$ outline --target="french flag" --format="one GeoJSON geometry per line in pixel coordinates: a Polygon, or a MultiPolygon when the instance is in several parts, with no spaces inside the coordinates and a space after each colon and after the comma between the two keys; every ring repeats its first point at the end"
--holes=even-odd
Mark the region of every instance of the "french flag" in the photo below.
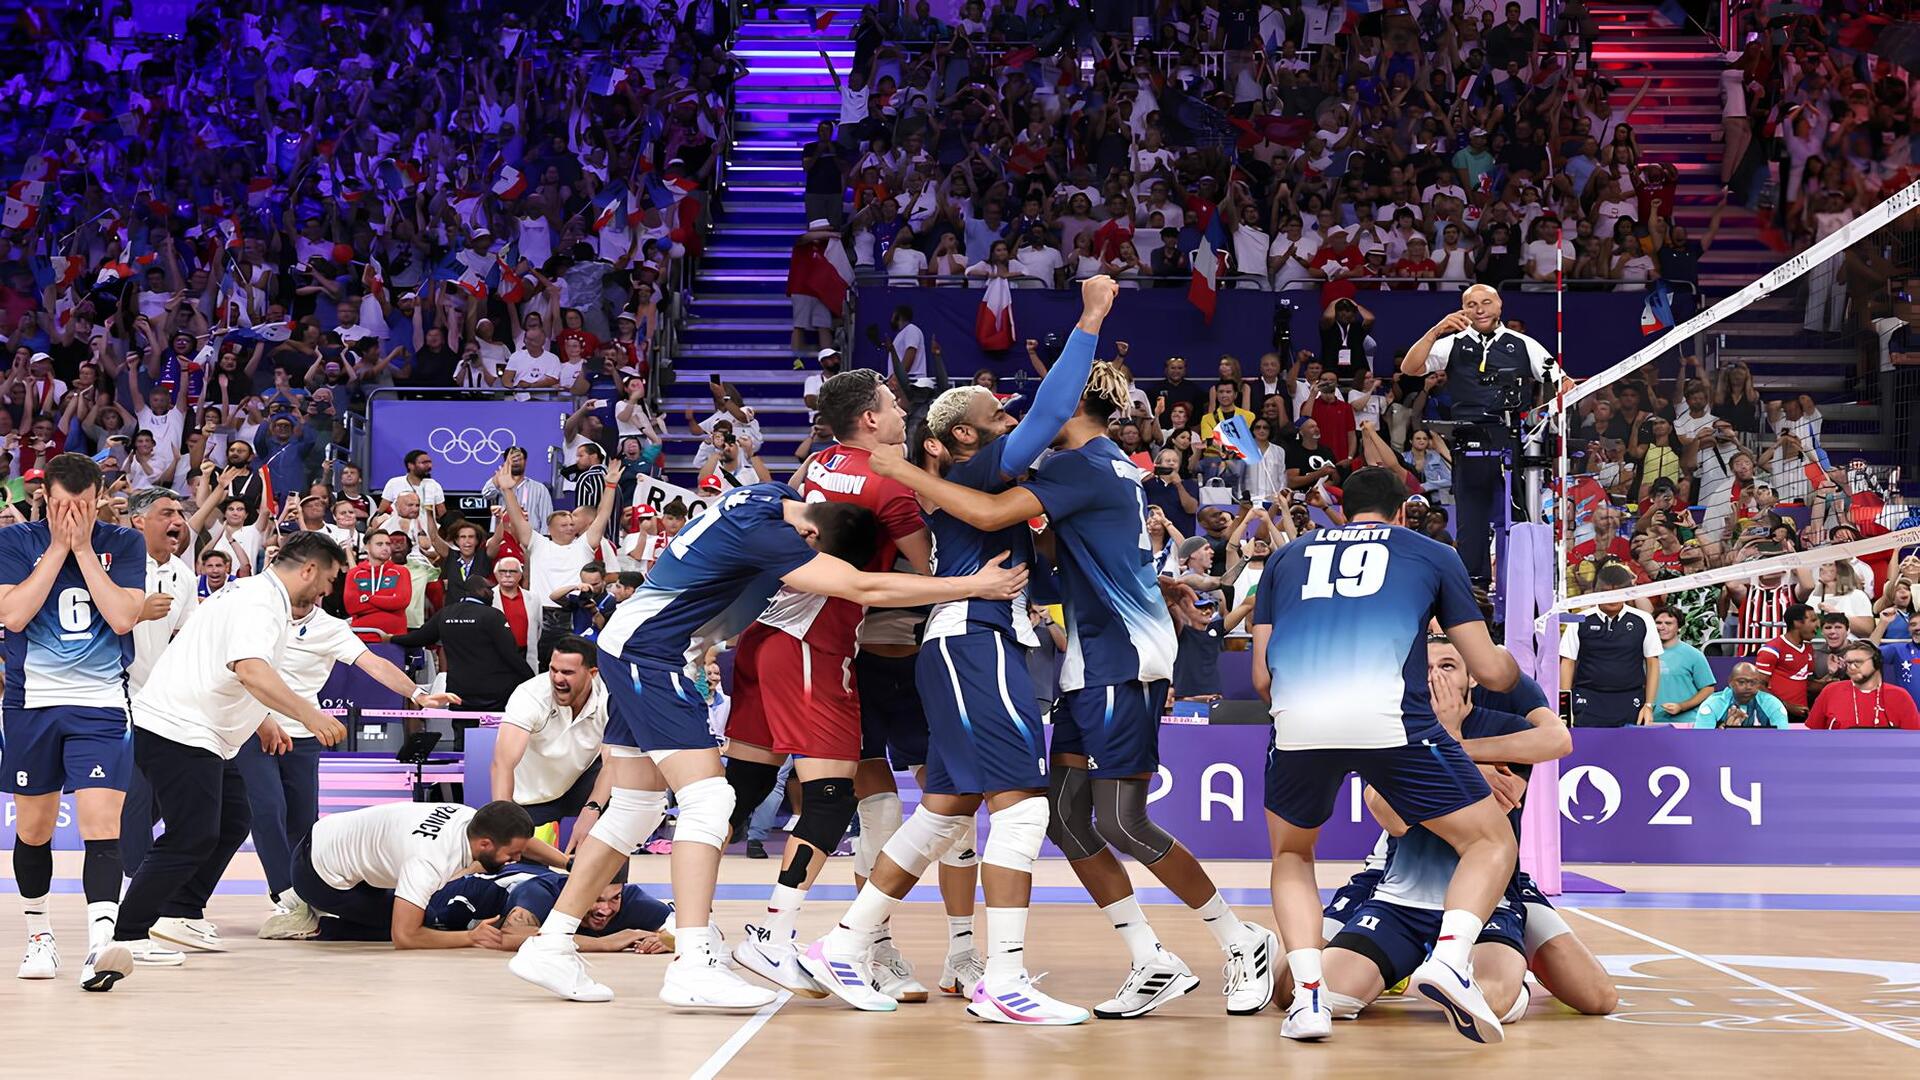
{"type": "Polygon", "coordinates": [[[1225,271],[1224,260],[1227,242],[1220,215],[1215,213],[1210,216],[1198,248],[1192,256],[1192,278],[1188,295],[1189,301],[1201,311],[1209,325],[1215,313],[1220,276],[1225,271]]]}
{"type": "Polygon", "coordinates": [[[612,226],[625,210],[626,190],[624,182],[616,181],[595,196],[592,202],[595,210],[591,225],[593,231],[598,232],[612,226]]]}
{"type": "Polygon", "coordinates": [[[247,205],[251,208],[260,208],[265,206],[271,201],[275,188],[275,182],[267,178],[258,178],[251,181],[248,185],[246,196],[247,205]]]}
{"type": "Polygon", "coordinates": [[[4,209],[0,211],[0,227],[24,231],[33,229],[38,222],[40,209],[37,203],[29,203],[9,196],[4,199],[4,209]]]}
{"type": "Polygon", "coordinates": [[[1667,330],[1674,325],[1675,319],[1671,304],[1671,288],[1663,281],[1656,282],[1646,293],[1640,324],[1643,335],[1651,335],[1667,330]]]}
{"type": "Polygon", "coordinates": [[[1012,295],[1009,283],[1005,278],[991,278],[985,290],[976,315],[976,337],[982,350],[997,351],[1011,348],[1016,337],[1012,305],[1012,295]]]}
{"type": "Polygon", "coordinates": [[[628,77],[628,71],[624,68],[601,60],[594,65],[589,76],[587,88],[590,93],[599,96],[610,96],[615,94],[628,77]]]}
{"type": "Polygon", "coordinates": [[[38,207],[43,202],[46,186],[44,181],[36,180],[21,180],[9,185],[7,193],[10,197],[38,207]]]}
{"type": "Polygon", "coordinates": [[[491,188],[492,192],[501,199],[509,201],[522,197],[528,189],[528,184],[523,172],[510,165],[504,165],[491,188]]]}
{"type": "Polygon", "coordinates": [[[240,342],[255,341],[273,343],[287,342],[297,326],[293,320],[234,329],[229,335],[229,340],[240,342]]]}

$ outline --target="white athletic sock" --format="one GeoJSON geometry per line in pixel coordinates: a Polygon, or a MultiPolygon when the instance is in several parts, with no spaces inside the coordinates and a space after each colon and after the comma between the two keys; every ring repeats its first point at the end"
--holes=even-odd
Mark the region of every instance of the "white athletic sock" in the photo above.
{"type": "Polygon", "coordinates": [[[805,900],[808,890],[776,884],[770,896],[767,906],[769,916],[765,925],[775,942],[785,941],[795,934],[797,919],[801,907],[805,900]]]}
{"type": "Polygon", "coordinates": [[[882,932],[899,900],[887,895],[869,881],[861,889],[840,920],[841,927],[866,939],[871,939],[882,932]]]}
{"type": "Polygon", "coordinates": [[[1024,970],[1024,942],[1029,909],[1024,907],[1014,908],[987,907],[986,912],[988,942],[985,979],[990,985],[999,986],[1016,977],[1024,970]]]}
{"type": "Polygon", "coordinates": [[[44,894],[37,897],[22,897],[22,908],[28,936],[51,933],[50,917],[48,913],[48,897],[44,894]]]}
{"type": "Polygon", "coordinates": [[[1222,950],[1226,950],[1240,942],[1245,934],[1245,925],[1231,910],[1224,898],[1216,891],[1211,898],[1196,910],[1222,950]]]}
{"type": "Polygon", "coordinates": [[[1449,909],[1443,914],[1438,937],[1432,953],[1433,958],[1441,961],[1461,972],[1470,972],[1471,951],[1486,921],[1472,912],[1462,909],[1449,909]]]}
{"type": "Polygon", "coordinates": [[[545,936],[570,936],[578,932],[581,922],[581,917],[567,914],[555,908],[544,918],[538,934],[545,936]]]}
{"type": "Polygon", "coordinates": [[[712,953],[713,931],[710,924],[691,926],[677,924],[675,928],[675,956],[702,956],[712,953]]]}
{"type": "Polygon", "coordinates": [[[974,933],[974,920],[972,916],[954,916],[948,915],[947,919],[949,934],[948,956],[959,955],[976,948],[974,933]]]}
{"type": "Polygon", "coordinates": [[[1322,981],[1321,950],[1317,948],[1304,948],[1289,951],[1286,958],[1290,973],[1294,982],[1296,999],[1301,989],[1316,986],[1322,981]]]}
{"type": "Polygon", "coordinates": [[[96,901],[87,904],[87,913],[89,924],[89,949],[98,948],[112,940],[119,904],[115,901],[96,901]]]}
{"type": "Polygon", "coordinates": [[[1159,950],[1160,943],[1135,896],[1130,895],[1100,909],[1108,917],[1128,948],[1132,966],[1140,966],[1154,959],[1159,950]]]}

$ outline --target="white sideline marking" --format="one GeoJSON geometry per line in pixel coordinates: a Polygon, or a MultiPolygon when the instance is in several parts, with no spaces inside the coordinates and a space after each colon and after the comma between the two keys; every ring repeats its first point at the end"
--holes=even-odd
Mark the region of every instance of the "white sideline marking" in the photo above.
{"type": "Polygon", "coordinates": [[[691,1080],[711,1080],[719,1074],[784,1004],[794,996],[783,989],[772,1002],[758,1010],[752,1017],[709,1057],[701,1067],[691,1074],[691,1080]]]}

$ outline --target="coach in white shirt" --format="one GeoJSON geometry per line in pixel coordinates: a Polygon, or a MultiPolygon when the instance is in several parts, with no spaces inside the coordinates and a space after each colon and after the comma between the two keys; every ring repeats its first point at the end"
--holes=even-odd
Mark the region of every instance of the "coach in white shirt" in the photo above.
{"type": "MultiPolygon", "coordinates": [[[[146,594],[141,621],[133,629],[134,657],[127,670],[129,698],[139,694],[168,645],[198,604],[198,578],[176,552],[189,527],[177,493],[167,488],[148,488],[135,491],[127,501],[132,526],[143,534],[147,547],[146,594]]],[[[152,789],[138,767],[130,770],[120,829],[122,865],[129,870],[139,867],[151,846],[153,826],[157,816],[152,789]]]]}
{"type": "MultiPolygon", "coordinates": [[[[288,714],[268,708],[258,739],[245,742],[236,758],[251,810],[251,834],[272,896],[284,911],[289,905],[280,898],[289,887],[293,848],[312,828],[318,816],[319,742],[303,722],[288,714]]],[[[417,685],[399,668],[367,647],[345,622],[309,604],[292,608],[292,625],[281,670],[289,689],[304,701],[316,701],[337,664],[354,666],[393,692],[425,708],[443,708],[460,703],[454,694],[431,694],[417,685]]]]}
{"type": "Polygon", "coordinates": [[[611,773],[600,768],[601,741],[608,719],[607,691],[597,672],[597,646],[585,638],[568,633],[553,643],[547,671],[516,687],[508,702],[499,724],[491,766],[492,796],[525,805],[536,826],[579,815],[573,834],[579,836],[596,821],[611,791],[611,773]]]}
{"type": "Polygon", "coordinates": [[[560,868],[567,860],[551,846],[532,838],[533,825],[524,808],[510,801],[496,800],[477,810],[456,804],[389,803],[331,815],[320,821],[294,851],[294,903],[289,912],[271,917],[258,932],[262,939],[302,939],[318,935],[320,914],[332,915],[343,924],[343,938],[374,941],[385,934],[400,949],[501,947],[498,927],[486,921],[467,931],[439,931],[424,928],[425,912],[433,894],[445,883],[470,872],[496,873],[521,858],[560,868]]]}
{"type": "Polygon", "coordinates": [[[300,719],[323,745],[333,745],[346,734],[343,725],[294,693],[280,676],[294,605],[310,606],[328,594],[346,559],[340,547],[322,535],[302,532],[284,542],[269,569],[206,603],[202,616],[188,621],[161,657],[132,706],[134,757],[166,812],[166,829],[135,871],[123,897],[113,944],[98,954],[95,968],[125,976],[133,969],[128,943],[142,941],[183,890],[211,893],[211,882],[195,881],[198,875],[218,872],[247,836],[250,810],[234,758],[242,744],[256,735],[268,707],[300,719]]]}
{"type": "MultiPolygon", "coordinates": [[[[547,518],[548,536],[535,532],[513,489],[505,464],[493,481],[504,499],[508,527],[529,557],[526,591],[541,601],[540,666],[545,664],[551,648],[549,643],[572,631],[572,609],[562,607],[552,596],[559,588],[579,581],[582,566],[596,558],[615,499],[602,499],[584,526],[580,525],[586,511],[556,511],[547,518]]],[[[616,460],[608,464],[607,489],[617,491],[622,472],[622,464],[616,460]]]]}

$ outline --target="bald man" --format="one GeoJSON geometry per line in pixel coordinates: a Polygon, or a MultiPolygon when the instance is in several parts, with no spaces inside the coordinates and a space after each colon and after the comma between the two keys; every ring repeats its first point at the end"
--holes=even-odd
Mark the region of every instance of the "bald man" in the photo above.
{"type": "MultiPolygon", "coordinates": [[[[1486,586],[1491,580],[1491,548],[1494,520],[1506,481],[1498,451],[1514,450],[1514,417],[1540,400],[1541,388],[1562,377],[1552,353],[1536,340],[1501,324],[1502,302],[1497,290],[1481,283],[1462,292],[1462,309],[1447,315],[1409,348],[1399,371],[1410,378],[1451,369],[1447,388],[1453,400],[1451,419],[1470,426],[1454,431],[1455,452],[1477,440],[1491,455],[1458,456],[1455,477],[1457,547],[1474,583],[1486,586]]],[[[1514,505],[1513,520],[1527,520],[1527,508],[1514,505]]],[[[1519,494],[1507,487],[1505,498],[1519,494]]]]}
{"type": "Polygon", "coordinates": [[[1771,726],[1784,729],[1789,722],[1784,702],[1765,689],[1766,678],[1752,662],[1741,662],[1731,669],[1729,686],[1714,693],[1693,713],[1693,726],[1698,728],[1771,726]]]}

